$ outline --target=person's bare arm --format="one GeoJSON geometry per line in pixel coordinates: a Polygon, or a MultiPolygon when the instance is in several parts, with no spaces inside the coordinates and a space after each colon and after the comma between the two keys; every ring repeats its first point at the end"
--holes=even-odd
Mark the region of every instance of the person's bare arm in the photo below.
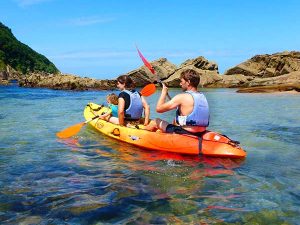
{"type": "Polygon", "coordinates": [[[125,109],[125,100],[123,98],[119,98],[118,101],[118,113],[119,123],[120,125],[124,125],[125,109]]]}
{"type": "Polygon", "coordinates": [[[163,84],[162,92],[160,97],[157,103],[156,110],[158,113],[162,113],[168,111],[169,111],[176,108],[177,107],[181,104],[182,94],[177,95],[170,100],[166,102],[165,101],[166,95],[167,97],[168,88],[163,84]]]}
{"type": "Polygon", "coordinates": [[[111,112],[106,112],[105,114],[101,115],[99,115],[100,120],[101,119],[108,120],[109,116],[110,116],[111,112]]]}
{"type": "Polygon", "coordinates": [[[144,112],[145,118],[144,125],[148,125],[149,124],[150,112],[150,108],[146,100],[143,96],[141,96],[142,102],[144,108],[144,112]]]}

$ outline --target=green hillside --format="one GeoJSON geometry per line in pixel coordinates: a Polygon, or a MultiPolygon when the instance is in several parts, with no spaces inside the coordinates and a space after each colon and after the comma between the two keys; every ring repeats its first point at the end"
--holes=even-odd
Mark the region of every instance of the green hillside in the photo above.
{"type": "Polygon", "coordinates": [[[38,53],[32,49],[28,46],[22,43],[15,38],[10,29],[0,22],[0,71],[3,71],[6,67],[6,65],[9,65],[16,70],[21,73],[25,74],[29,72],[40,72],[55,73],[59,72],[55,65],[51,62],[44,56],[38,53]]]}

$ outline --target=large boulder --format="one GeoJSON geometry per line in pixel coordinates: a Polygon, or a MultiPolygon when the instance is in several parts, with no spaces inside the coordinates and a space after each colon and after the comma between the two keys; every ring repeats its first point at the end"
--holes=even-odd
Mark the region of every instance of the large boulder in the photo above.
{"type": "Polygon", "coordinates": [[[165,80],[164,81],[168,87],[179,87],[180,79],[180,75],[183,71],[188,69],[192,69],[196,71],[200,74],[200,85],[204,87],[210,86],[211,85],[220,80],[223,78],[219,75],[218,68],[217,64],[213,62],[208,61],[208,60],[201,56],[194,59],[190,59],[181,64],[178,69],[165,80]]]}
{"type": "Polygon", "coordinates": [[[189,69],[193,69],[197,71],[201,76],[201,85],[205,86],[213,83],[217,81],[222,79],[218,72],[218,66],[216,63],[209,61],[201,56],[194,59],[188,59],[178,67],[170,62],[165,58],[161,58],[152,62],[151,63],[155,71],[155,74],[152,74],[149,69],[144,66],[140,67],[140,68],[127,73],[135,82],[138,87],[140,87],[159,79],[163,81],[170,87],[179,87],[180,79],[180,75],[183,70],[189,69]]]}
{"type": "Polygon", "coordinates": [[[140,87],[157,80],[159,79],[163,80],[166,79],[172,74],[176,71],[177,67],[166,59],[167,58],[161,58],[152,62],[151,63],[151,64],[155,71],[155,74],[152,74],[149,69],[145,66],[143,66],[135,70],[129,72],[125,75],[128,75],[133,79],[136,84],[136,86],[140,87]]]}
{"type": "Polygon", "coordinates": [[[274,77],[290,73],[294,71],[300,71],[300,52],[294,51],[289,52],[285,51],[286,52],[276,53],[271,55],[267,54],[263,55],[257,55],[246,61],[226,71],[224,75],[242,74],[246,76],[251,76],[265,78],[270,77],[274,77]]]}

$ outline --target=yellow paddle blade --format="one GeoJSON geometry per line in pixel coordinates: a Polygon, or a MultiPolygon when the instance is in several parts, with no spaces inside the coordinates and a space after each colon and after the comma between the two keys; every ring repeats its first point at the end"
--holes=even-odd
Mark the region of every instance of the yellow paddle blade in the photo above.
{"type": "Polygon", "coordinates": [[[86,123],[82,122],[67,128],[57,133],[56,132],[57,137],[64,139],[64,138],[68,138],[78,133],[85,124],[86,123]]]}

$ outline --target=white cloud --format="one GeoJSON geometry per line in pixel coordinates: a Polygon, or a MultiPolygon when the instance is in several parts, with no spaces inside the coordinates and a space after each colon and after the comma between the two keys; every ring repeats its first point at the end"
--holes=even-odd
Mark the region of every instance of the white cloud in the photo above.
{"type": "Polygon", "coordinates": [[[93,51],[89,52],[85,51],[81,51],[77,52],[72,52],[64,53],[57,55],[50,56],[50,58],[55,59],[89,59],[108,58],[118,58],[122,57],[122,58],[130,56],[134,55],[133,54],[133,52],[127,51],[121,52],[123,51],[93,51]]]}
{"type": "Polygon", "coordinates": [[[244,53],[246,52],[233,50],[234,51],[226,50],[206,50],[200,51],[202,50],[181,51],[179,50],[175,50],[171,52],[162,52],[161,54],[165,56],[163,57],[168,57],[177,58],[184,57],[188,58],[201,56],[218,57],[238,57],[246,55],[248,55],[244,53]]]}
{"type": "Polygon", "coordinates": [[[52,0],[16,0],[17,4],[21,7],[24,7],[32,5],[39,4],[45,2],[50,1],[52,0]]]}
{"type": "Polygon", "coordinates": [[[86,26],[90,25],[103,23],[107,23],[111,22],[115,20],[115,18],[102,18],[95,16],[91,17],[83,17],[70,20],[69,19],[69,24],[76,26],[86,26]]]}

